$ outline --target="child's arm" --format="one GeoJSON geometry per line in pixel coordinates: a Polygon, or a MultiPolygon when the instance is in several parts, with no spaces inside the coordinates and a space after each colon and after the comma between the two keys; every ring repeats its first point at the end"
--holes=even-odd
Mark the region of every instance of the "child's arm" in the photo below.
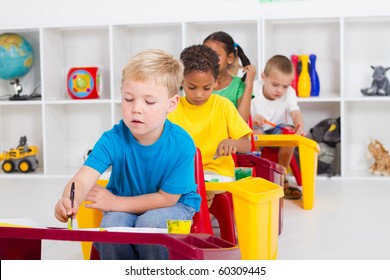
{"type": "Polygon", "coordinates": [[[55,207],[55,216],[58,220],[62,222],[66,222],[69,216],[75,217],[78,211],[78,208],[84,200],[90,190],[94,185],[99,178],[101,174],[97,171],[87,166],[83,165],[73,178],[68,182],[61,197],[57,203],[55,207]],[[73,182],[75,183],[75,194],[74,205],[73,210],[71,206],[70,193],[70,189],[73,182]]]}
{"type": "Polygon", "coordinates": [[[248,121],[250,114],[250,109],[252,97],[253,89],[253,85],[256,75],[256,70],[255,66],[251,65],[247,65],[244,69],[246,73],[245,85],[245,89],[243,94],[241,98],[238,99],[237,104],[237,109],[239,113],[246,122],[248,121]]]}
{"type": "Polygon", "coordinates": [[[154,193],[152,193],[136,196],[127,197],[123,196],[117,196],[113,194],[105,188],[95,185],[88,194],[86,199],[93,203],[84,205],[88,208],[98,209],[104,211],[113,211],[126,212],[136,214],[141,214],[149,210],[159,208],[168,207],[172,206],[176,204],[181,195],[179,194],[170,194],[161,190],[154,193]]]}
{"type": "Polygon", "coordinates": [[[227,156],[232,155],[232,154],[237,152],[244,153],[249,153],[251,149],[251,144],[248,135],[236,140],[232,139],[225,139],[220,142],[217,148],[215,153],[214,158],[215,159],[222,156],[227,156]]]}
{"type": "Polygon", "coordinates": [[[304,126],[303,117],[300,110],[295,110],[290,113],[290,114],[293,121],[295,127],[295,131],[297,135],[305,136],[304,126]]]}

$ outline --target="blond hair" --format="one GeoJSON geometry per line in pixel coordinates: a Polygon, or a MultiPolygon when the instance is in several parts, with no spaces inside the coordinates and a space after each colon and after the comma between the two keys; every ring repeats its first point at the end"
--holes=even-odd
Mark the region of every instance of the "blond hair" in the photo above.
{"type": "Polygon", "coordinates": [[[126,80],[145,81],[150,79],[153,80],[156,85],[166,87],[168,90],[170,97],[176,94],[178,94],[180,86],[183,80],[184,67],[181,61],[165,51],[154,49],[150,49],[141,52],[131,58],[122,71],[121,87],[123,86],[126,80]]]}
{"type": "Polygon", "coordinates": [[[268,77],[269,76],[272,69],[275,68],[281,72],[285,74],[293,74],[294,72],[294,68],[292,63],[288,57],[281,55],[275,55],[268,60],[264,69],[264,75],[268,77]]]}

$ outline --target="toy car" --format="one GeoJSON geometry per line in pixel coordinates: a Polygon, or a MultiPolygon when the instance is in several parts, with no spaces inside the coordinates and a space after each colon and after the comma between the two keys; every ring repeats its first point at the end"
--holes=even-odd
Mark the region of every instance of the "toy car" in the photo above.
{"type": "Polygon", "coordinates": [[[19,171],[23,173],[27,173],[35,170],[38,165],[37,155],[38,153],[38,146],[27,146],[27,137],[21,137],[20,144],[16,149],[11,149],[1,154],[0,155],[0,160],[3,160],[2,166],[2,170],[6,173],[10,173],[14,171],[19,171]]]}

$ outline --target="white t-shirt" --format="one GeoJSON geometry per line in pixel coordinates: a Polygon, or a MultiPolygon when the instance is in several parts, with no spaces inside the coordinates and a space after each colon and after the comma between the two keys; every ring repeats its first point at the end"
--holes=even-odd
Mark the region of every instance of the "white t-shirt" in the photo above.
{"type": "MultiPolygon", "coordinates": [[[[289,86],[285,95],[280,98],[273,100],[269,100],[264,97],[263,90],[263,82],[258,80],[254,82],[253,93],[254,91],[254,97],[251,102],[251,116],[257,114],[261,115],[270,122],[277,124],[289,122],[289,117],[291,112],[296,110],[300,110],[298,104],[295,90],[290,86],[289,86]]],[[[266,123],[262,128],[265,130],[267,130],[274,128],[266,123]]]]}

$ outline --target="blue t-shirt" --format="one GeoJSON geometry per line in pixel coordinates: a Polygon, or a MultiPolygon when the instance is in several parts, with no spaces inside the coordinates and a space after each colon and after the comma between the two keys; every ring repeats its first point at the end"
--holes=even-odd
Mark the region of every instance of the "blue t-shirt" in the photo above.
{"type": "Polygon", "coordinates": [[[122,120],[110,130],[105,132],[98,141],[89,155],[84,164],[102,173],[112,166],[111,176],[106,188],[114,194],[120,196],[136,196],[150,193],[154,193],[161,189],[165,192],[172,194],[182,194],[178,201],[193,208],[198,211],[200,207],[200,195],[196,192],[197,186],[195,182],[194,160],[196,149],[193,141],[189,134],[182,128],[166,120],[163,132],[161,136],[156,142],[149,146],[145,146],[141,144],[136,140],[127,126],[126,126],[122,120]]]}

